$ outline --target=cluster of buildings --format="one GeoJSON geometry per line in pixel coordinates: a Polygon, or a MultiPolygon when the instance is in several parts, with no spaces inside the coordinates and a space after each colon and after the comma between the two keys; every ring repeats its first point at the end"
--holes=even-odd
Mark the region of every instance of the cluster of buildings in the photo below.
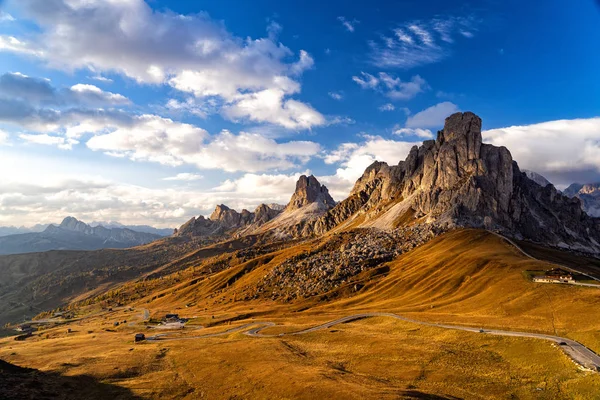
{"type": "Polygon", "coordinates": [[[558,268],[547,271],[544,275],[537,275],[533,277],[533,282],[550,283],[574,283],[576,282],[571,272],[558,268]]]}

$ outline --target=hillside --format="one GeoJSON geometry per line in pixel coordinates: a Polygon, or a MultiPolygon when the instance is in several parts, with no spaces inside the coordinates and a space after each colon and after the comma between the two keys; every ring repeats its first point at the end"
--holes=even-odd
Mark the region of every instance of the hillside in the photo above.
{"type": "Polygon", "coordinates": [[[450,398],[527,397],[539,387],[547,394],[559,389],[565,398],[586,398],[600,390],[599,375],[580,372],[559,349],[540,339],[508,338],[449,330],[382,318],[364,319],[303,335],[274,338],[255,338],[235,332],[212,338],[193,338],[267,320],[280,325],[264,329],[265,334],[297,331],[347,315],[372,311],[394,312],[421,321],[556,334],[578,340],[599,352],[600,348],[598,309],[600,294],[598,289],[532,283],[523,272],[551,268],[547,263],[529,259],[500,237],[481,230],[458,230],[444,234],[321,295],[288,301],[263,297],[243,300],[244,293],[284,260],[332,240],[324,237],[322,242],[303,242],[283,248],[268,248],[253,257],[247,250],[206,259],[160,279],[127,283],[107,302],[129,300],[128,307],[95,313],[81,308],[81,318],[69,325],[46,329],[42,334],[9,349],[0,343],[0,358],[41,369],[71,375],[89,375],[98,381],[129,389],[136,395],[147,398],[170,397],[193,398],[198,396],[227,397],[235,394],[253,397],[277,395],[284,398],[330,397],[335,398],[450,398]],[[141,310],[147,310],[154,320],[172,311],[193,318],[182,332],[162,331],[164,339],[134,346],[131,335],[145,329],[141,310]],[[222,260],[229,261],[223,270],[212,270],[222,260]],[[128,321],[115,329],[113,321],[128,321]],[[268,378],[276,372],[278,380],[268,378]]]}

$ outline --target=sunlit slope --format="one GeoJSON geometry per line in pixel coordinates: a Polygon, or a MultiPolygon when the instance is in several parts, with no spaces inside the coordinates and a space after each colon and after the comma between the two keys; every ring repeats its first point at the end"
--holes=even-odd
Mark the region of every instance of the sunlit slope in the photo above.
{"type": "Polygon", "coordinates": [[[483,230],[461,230],[448,233],[375,269],[364,272],[329,293],[291,302],[272,301],[268,296],[253,301],[247,297],[266,274],[286,259],[314,247],[318,242],[307,242],[257,257],[212,274],[196,276],[211,265],[199,266],[191,280],[184,271],[177,282],[142,299],[138,303],[160,314],[190,304],[187,312],[201,314],[208,312],[226,319],[242,315],[253,315],[297,313],[310,314],[335,312],[349,314],[359,311],[390,311],[424,320],[447,323],[559,334],[583,341],[600,350],[600,336],[597,332],[600,327],[600,289],[551,284],[532,283],[523,272],[530,270],[548,270],[556,265],[529,259],[501,238],[483,230]],[[365,286],[356,291],[352,288],[358,283],[365,286]]]}
{"type": "Polygon", "coordinates": [[[525,277],[524,270],[546,270],[555,266],[548,263],[529,259],[504,240],[488,232],[479,230],[461,230],[446,234],[400,257],[391,263],[388,275],[378,281],[367,283],[358,295],[319,308],[355,310],[362,309],[394,311],[403,314],[413,314],[415,318],[440,322],[467,324],[476,326],[512,328],[522,330],[569,334],[574,337],[587,335],[600,339],[597,331],[600,327],[600,289],[551,284],[533,283],[525,277]]]}

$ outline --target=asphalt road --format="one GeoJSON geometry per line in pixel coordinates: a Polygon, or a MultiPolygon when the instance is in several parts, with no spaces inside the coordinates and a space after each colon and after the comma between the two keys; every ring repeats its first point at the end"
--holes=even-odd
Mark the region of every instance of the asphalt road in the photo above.
{"type": "Polygon", "coordinates": [[[476,328],[457,325],[440,324],[421,321],[416,320],[391,313],[364,313],[347,316],[314,327],[299,331],[274,335],[272,334],[262,334],[261,332],[264,328],[275,326],[273,322],[256,322],[250,323],[218,333],[198,336],[193,336],[182,338],[170,338],[165,335],[147,338],[151,341],[178,340],[190,340],[214,337],[225,336],[235,332],[242,332],[246,335],[259,338],[267,338],[300,335],[330,328],[336,325],[371,317],[388,317],[416,324],[440,328],[503,336],[520,337],[548,340],[555,343],[577,364],[586,368],[598,372],[600,369],[600,356],[580,343],[570,339],[551,335],[523,332],[476,328]]]}

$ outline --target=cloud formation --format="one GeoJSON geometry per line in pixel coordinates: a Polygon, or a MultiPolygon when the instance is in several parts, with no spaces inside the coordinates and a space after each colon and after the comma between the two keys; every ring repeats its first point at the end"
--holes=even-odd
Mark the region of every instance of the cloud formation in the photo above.
{"type": "Polygon", "coordinates": [[[516,126],[487,130],[482,133],[484,141],[500,146],[506,146],[521,168],[532,170],[541,174],[554,183],[560,186],[565,186],[576,181],[583,183],[600,181],[600,117],[586,119],[558,120],[522,126],[516,126]],[[580,182],[582,179],[588,182],[580,182]]]}
{"type": "Polygon", "coordinates": [[[408,117],[405,126],[408,128],[436,128],[443,127],[446,118],[452,114],[459,111],[458,106],[450,102],[441,102],[422,111],[408,117]]]}
{"type": "Polygon", "coordinates": [[[391,68],[408,69],[440,61],[449,55],[451,44],[455,42],[456,37],[472,38],[479,22],[474,17],[448,17],[446,18],[437,18],[426,21],[413,21],[398,26],[391,30],[391,34],[382,36],[377,40],[370,41],[369,45],[371,50],[370,57],[373,64],[382,68],[391,68]]]}
{"type": "Polygon", "coordinates": [[[194,165],[201,169],[218,169],[230,172],[242,171],[253,172],[268,170],[286,170],[306,163],[320,151],[320,147],[317,143],[306,141],[293,141],[280,143],[256,133],[241,132],[237,135],[225,130],[218,134],[211,136],[204,130],[188,124],[177,123],[171,120],[152,115],[143,115],[136,118],[134,126],[123,126],[104,134],[98,134],[89,139],[87,147],[96,151],[101,151],[111,156],[126,157],[135,161],[149,161],[172,166],[187,164],[194,165]]]}
{"type": "Polygon", "coordinates": [[[370,89],[378,91],[384,94],[388,97],[394,100],[409,100],[413,98],[417,95],[429,89],[429,87],[426,81],[418,75],[413,76],[410,81],[406,82],[390,74],[384,72],[380,72],[377,77],[368,73],[363,72],[358,76],[353,76],[352,80],[364,89],[370,89]]]}
{"type": "Polygon", "coordinates": [[[167,84],[182,92],[193,94],[199,101],[216,96],[228,107],[225,116],[259,122],[280,123],[288,129],[304,129],[325,123],[324,117],[308,105],[288,97],[300,92],[300,84],[295,79],[314,65],[314,59],[302,49],[297,56],[288,48],[276,41],[277,31],[270,25],[268,37],[259,39],[239,38],[228,32],[222,23],[213,21],[205,14],[184,15],[155,11],[142,0],[113,1],[25,0],[12,0],[13,6],[19,8],[38,25],[41,32],[30,42],[12,37],[0,36],[0,50],[31,54],[45,60],[49,66],[66,70],[91,69],[96,72],[116,72],[144,84],[167,84]],[[265,118],[270,114],[277,114],[276,118],[265,118]],[[266,96],[272,101],[263,101],[266,96]]]}

